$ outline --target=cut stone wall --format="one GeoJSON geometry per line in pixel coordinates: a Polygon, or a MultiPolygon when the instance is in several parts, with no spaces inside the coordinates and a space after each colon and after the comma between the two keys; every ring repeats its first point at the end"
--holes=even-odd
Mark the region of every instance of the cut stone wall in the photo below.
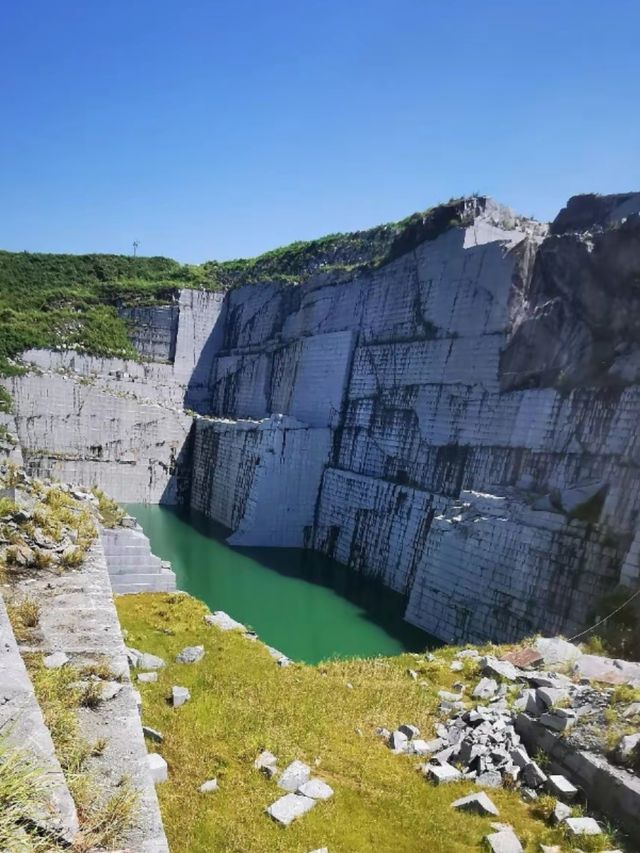
{"type": "Polygon", "coordinates": [[[289,547],[303,547],[306,534],[313,524],[315,507],[322,474],[328,461],[331,447],[331,431],[327,428],[310,428],[290,417],[273,417],[262,421],[220,421],[200,419],[196,422],[193,452],[193,474],[191,492],[191,506],[233,531],[229,541],[233,545],[259,545],[289,547]]]}
{"type": "Polygon", "coordinates": [[[178,297],[173,364],[140,364],[59,353],[26,354],[47,374],[7,380],[16,399],[16,425],[25,462],[31,470],[99,485],[120,499],[178,501],[190,492],[192,505],[233,530],[232,543],[271,545],[310,543],[359,571],[375,574],[408,596],[407,619],[444,639],[509,641],[541,628],[550,633],[583,627],[600,596],[618,582],[637,583],[640,506],[640,336],[636,328],[640,266],[640,196],[572,203],[550,230],[488,201],[470,225],[453,227],[378,268],[315,272],[297,285],[265,281],[220,294],[184,290],[178,297]],[[203,415],[195,430],[193,466],[189,463],[189,421],[180,410],[184,404],[203,415]],[[574,230],[592,216],[589,233],[574,230]]]}

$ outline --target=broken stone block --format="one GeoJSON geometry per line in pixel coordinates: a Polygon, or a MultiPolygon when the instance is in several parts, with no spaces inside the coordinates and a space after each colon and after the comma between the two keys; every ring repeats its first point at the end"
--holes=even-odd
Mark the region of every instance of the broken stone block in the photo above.
{"type": "Polygon", "coordinates": [[[462,775],[458,769],[447,763],[437,765],[427,765],[426,774],[429,779],[437,784],[443,784],[459,780],[462,775]]]}
{"type": "Polygon", "coordinates": [[[603,832],[596,820],[590,817],[569,817],[564,822],[570,835],[574,837],[599,835],[603,832]]]}
{"type": "Polygon", "coordinates": [[[157,672],[142,672],[137,675],[137,681],[144,683],[148,683],[157,682],[158,678],[157,672]]]}
{"type": "Polygon", "coordinates": [[[167,764],[163,757],[157,753],[147,753],[147,762],[153,782],[157,784],[166,781],[168,777],[168,771],[167,764]]]}
{"type": "Polygon", "coordinates": [[[565,702],[569,697],[569,691],[561,688],[545,687],[539,687],[536,692],[536,697],[543,703],[546,708],[549,708],[561,702],[565,702]]]}
{"type": "Polygon", "coordinates": [[[200,646],[185,647],[176,657],[176,662],[181,663],[195,663],[202,659],[205,652],[204,647],[200,645],[200,646]]]}
{"type": "Polygon", "coordinates": [[[541,769],[536,762],[533,761],[524,767],[522,773],[527,785],[532,788],[537,788],[543,785],[547,779],[546,775],[541,769]]]}
{"type": "Polygon", "coordinates": [[[489,699],[497,693],[498,689],[498,684],[496,680],[492,678],[484,677],[480,681],[476,686],[472,694],[474,698],[485,699],[489,699]]]}
{"type": "Polygon", "coordinates": [[[507,661],[502,661],[492,656],[486,656],[480,659],[479,663],[484,675],[501,678],[510,681],[515,681],[519,673],[515,666],[507,661]]]}
{"type": "Polygon", "coordinates": [[[446,702],[450,702],[455,703],[460,699],[458,694],[443,690],[439,690],[437,696],[442,700],[446,702]]]}
{"type": "Polygon", "coordinates": [[[429,748],[429,742],[422,739],[417,738],[409,742],[408,747],[408,751],[414,754],[419,755],[423,755],[430,754],[431,750],[429,748]]]}
{"type": "Polygon", "coordinates": [[[305,764],[299,760],[295,760],[285,768],[277,783],[280,788],[291,793],[295,792],[298,788],[309,780],[310,776],[310,768],[305,764]]]}
{"type": "Polygon", "coordinates": [[[69,662],[69,657],[63,652],[59,651],[51,654],[44,657],[42,662],[46,669],[56,669],[63,666],[69,662]]]}
{"type": "Polygon", "coordinates": [[[312,809],[316,803],[314,799],[293,793],[289,793],[279,799],[266,809],[267,813],[277,822],[285,826],[290,825],[293,820],[303,815],[312,809]]]}
{"type": "Polygon", "coordinates": [[[473,812],[482,815],[486,815],[499,816],[499,811],[485,792],[481,792],[472,794],[454,801],[452,807],[460,810],[473,812]]]}
{"type": "Polygon", "coordinates": [[[235,620],[223,611],[215,611],[214,613],[205,615],[204,618],[204,622],[210,625],[213,625],[221,630],[226,631],[237,629],[246,630],[245,626],[235,620]]]}
{"type": "Polygon", "coordinates": [[[112,700],[122,692],[123,685],[117,682],[111,681],[101,682],[101,689],[100,698],[104,701],[112,700]]]}
{"type": "Polygon", "coordinates": [[[504,655],[501,659],[507,661],[517,667],[524,669],[537,666],[543,662],[543,657],[537,649],[533,648],[525,648],[516,650],[504,655]]]}
{"type": "Polygon", "coordinates": [[[499,771],[495,770],[486,770],[477,777],[475,781],[477,786],[491,788],[498,788],[502,787],[502,777],[499,771]]]}
{"type": "Polygon", "coordinates": [[[523,747],[518,747],[510,752],[510,757],[512,762],[518,767],[522,769],[532,762],[525,748],[523,747]]]}
{"type": "Polygon", "coordinates": [[[635,716],[640,715],[640,702],[634,702],[626,708],[623,714],[623,718],[629,718],[635,716]]]}
{"type": "Polygon", "coordinates": [[[419,736],[420,732],[419,728],[413,725],[409,724],[404,724],[399,727],[398,731],[404,734],[410,740],[419,736]]]}
{"type": "Polygon", "coordinates": [[[461,661],[457,660],[452,662],[450,666],[450,670],[454,672],[459,672],[463,670],[464,665],[461,661]]]}
{"type": "Polygon", "coordinates": [[[579,648],[571,643],[561,638],[548,638],[540,637],[534,642],[534,647],[541,655],[545,664],[550,665],[556,665],[574,661],[581,653],[579,648]]]}
{"type": "Polygon", "coordinates": [[[204,782],[199,788],[199,793],[210,793],[218,790],[218,783],[217,779],[212,779],[204,782]]]}
{"type": "Polygon", "coordinates": [[[532,803],[538,799],[538,795],[534,789],[526,787],[522,787],[521,790],[521,796],[523,801],[527,803],[532,803]]]}
{"type": "Polygon", "coordinates": [[[171,698],[173,707],[178,708],[187,702],[191,697],[190,691],[187,688],[179,686],[173,686],[171,698]]]}
{"type": "Polygon", "coordinates": [[[491,853],[523,853],[523,848],[513,830],[504,830],[499,832],[490,834],[485,837],[485,840],[491,853]]]}
{"type": "Polygon", "coordinates": [[[571,709],[563,709],[555,709],[543,714],[540,718],[540,722],[548,728],[561,732],[571,727],[576,722],[577,716],[571,709]]]}
{"type": "Polygon", "coordinates": [[[562,802],[557,802],[552,813],[551,818],[552,822],[556,824],[561,823],[571,816],[571,807],[566,804],[562,802]]]}
{"type": "Polygon", "coordinates": [[[275,755],[267,750],[263,750],[254,762],[254,767],[260,771],[269,778],[273,777],[277,771],[277,759],[275,755]]]}
{"type": "Polygon", "coordinates": [[[316,778],[312,778],[297,789],[296,793],[309,797],[315,800],[325,800],[330,798],[334,793],[332,788],[322,780],[316,778]]]}
{"type": "Polygon", "coordinates": [[[135,667],[142,670],[157,670],[166,666],[165,661],[159,657],[149,653],[139,653],[136,660],[135,667]]]}
{"type": "Polygon", "coordinates": [[[619,760],[625,761],[631,757],[640,743],[640,733],[629,735],[622,737],[616,749],[616,754],[619,760]]]}
{"type": "Polygon", "coordinates": [[[408,744],[408,736],[398,729],[397,731],[392,732],[389,738],[388,743],[389,747],[395,752],[403,752],[407,750],[408,744]]]}
{"type": "Polygon", "coordinates": [[[561,798],[571,801],[577,796],[578,790],[566,777],[560,774],[549,774],[547,781],[547,787],[550,793],[555,796],[561,798]]]}
{"type": "Polygon", "coordinates": [[[158,731],[150,727],[142,725],[144,726],[142,727],[144,736],[156,743],[162,743],[164,738],[162,734],[158,731]]]}

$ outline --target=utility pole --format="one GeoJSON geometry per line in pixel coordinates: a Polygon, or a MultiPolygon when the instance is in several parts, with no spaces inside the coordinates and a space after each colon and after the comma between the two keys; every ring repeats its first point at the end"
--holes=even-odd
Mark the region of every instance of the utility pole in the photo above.
{"type": "Polygon", "coordinates": [[[132,246],[133,244],[133,257],[135,258],[137,254],[137,249],[140,244],[139,245],[139,241],[135,240],[134,240],[132,246]]]}

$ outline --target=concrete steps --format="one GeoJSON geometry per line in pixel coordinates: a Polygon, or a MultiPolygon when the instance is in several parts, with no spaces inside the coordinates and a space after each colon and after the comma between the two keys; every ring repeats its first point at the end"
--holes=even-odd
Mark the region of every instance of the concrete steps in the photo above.
{"type": "Polygon", "coordinates": [[[117,594],[125,594],[152,591],[173,591],[176,587],[175,575],[168,564],[152,553],[149,542],[140,525],[133,526],[102,530],[101,537],[112,586],[113,592],[117,594]]]}

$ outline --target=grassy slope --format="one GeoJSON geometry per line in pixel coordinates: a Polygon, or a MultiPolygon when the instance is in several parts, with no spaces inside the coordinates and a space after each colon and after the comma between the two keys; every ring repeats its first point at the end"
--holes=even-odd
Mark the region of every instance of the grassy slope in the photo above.
{"type": "Polygon", "coordinates": [[[366,231],[330,235],[316,240],[294,243],[253,258],[221,262],[211,261],[199,266],[183,265],[167,258],[96,254],[80,256],[61,254],[15,253],[0,251],[0,373],[12,372],[7,360],[32,347],[57,347],[74,348],[98,355],[135,357],[124,320],[118,316],[115,306],[152,304],[169,301],[179,288],[201,288],[224,291],[245,283],[272,280],[294,283],[318,268],[331,269],[386,262],[459,223],[462,209],[458,199],[431,210],[415,214],[398,223],[378,226],[366,231]]]}
{"type": "MultiPolygon", "coordinates": [[[[326,845],[332,853],[418,853],[449,853],[481,849],[482,838],[490,829],[490,819],[453,812],[451,801],[477,789],[469,782],[435,788],[416,772],[418,759],[393,755],[374,733],[377,726],[394,727],[406,721],[419,725],[425,737],[432,737],[438,691],[462,677],[474,684],[477,678],[471,667],[463,674],[448,670],[455,649],[440,650],[433,664],[414,656],[326,663],[314,667],[298,664],[279,670],[262,645],[245,639],[237,632],[225,633],[202,623],[206,607],[193,598],[163,594],[117,598],[118,611],[130,645],[162,656],[168,662],[156,684],[141,684],[144,723],[162,731],[166,740],[158,748],[169,764],[170,781],[157,787],[166,827],[173,853],[224,851],[236,853],[303,853],[326,845]],[[258,752],[266,747],[278,755],[280,768],[295,758],[317,765],[317,773],[335,789],[335,796],[284,830],[270,820],[263,810],[283,792],[251,766],[258,752]],[[205,658],[196,665],[174,664],[175,655],[186,645],[204,644],[205,658]],[[172,685],[188,686],[193,699],[180,709],[173,709],[165,701],[172,685]],[[201,796],[197,786],[211,777],[219,778],[219,792],[201,796]],[[408,666],[419,672],[418,682],[407,676],[408,666]]],[[[515,792],[490,791],[502,820],[513,824],[527,851],[537,851],[539,842],[567,844],[559,830],[549,828],[515,792]]],[[[585,849],[603,849],[600,843],[585,849]]]]}

